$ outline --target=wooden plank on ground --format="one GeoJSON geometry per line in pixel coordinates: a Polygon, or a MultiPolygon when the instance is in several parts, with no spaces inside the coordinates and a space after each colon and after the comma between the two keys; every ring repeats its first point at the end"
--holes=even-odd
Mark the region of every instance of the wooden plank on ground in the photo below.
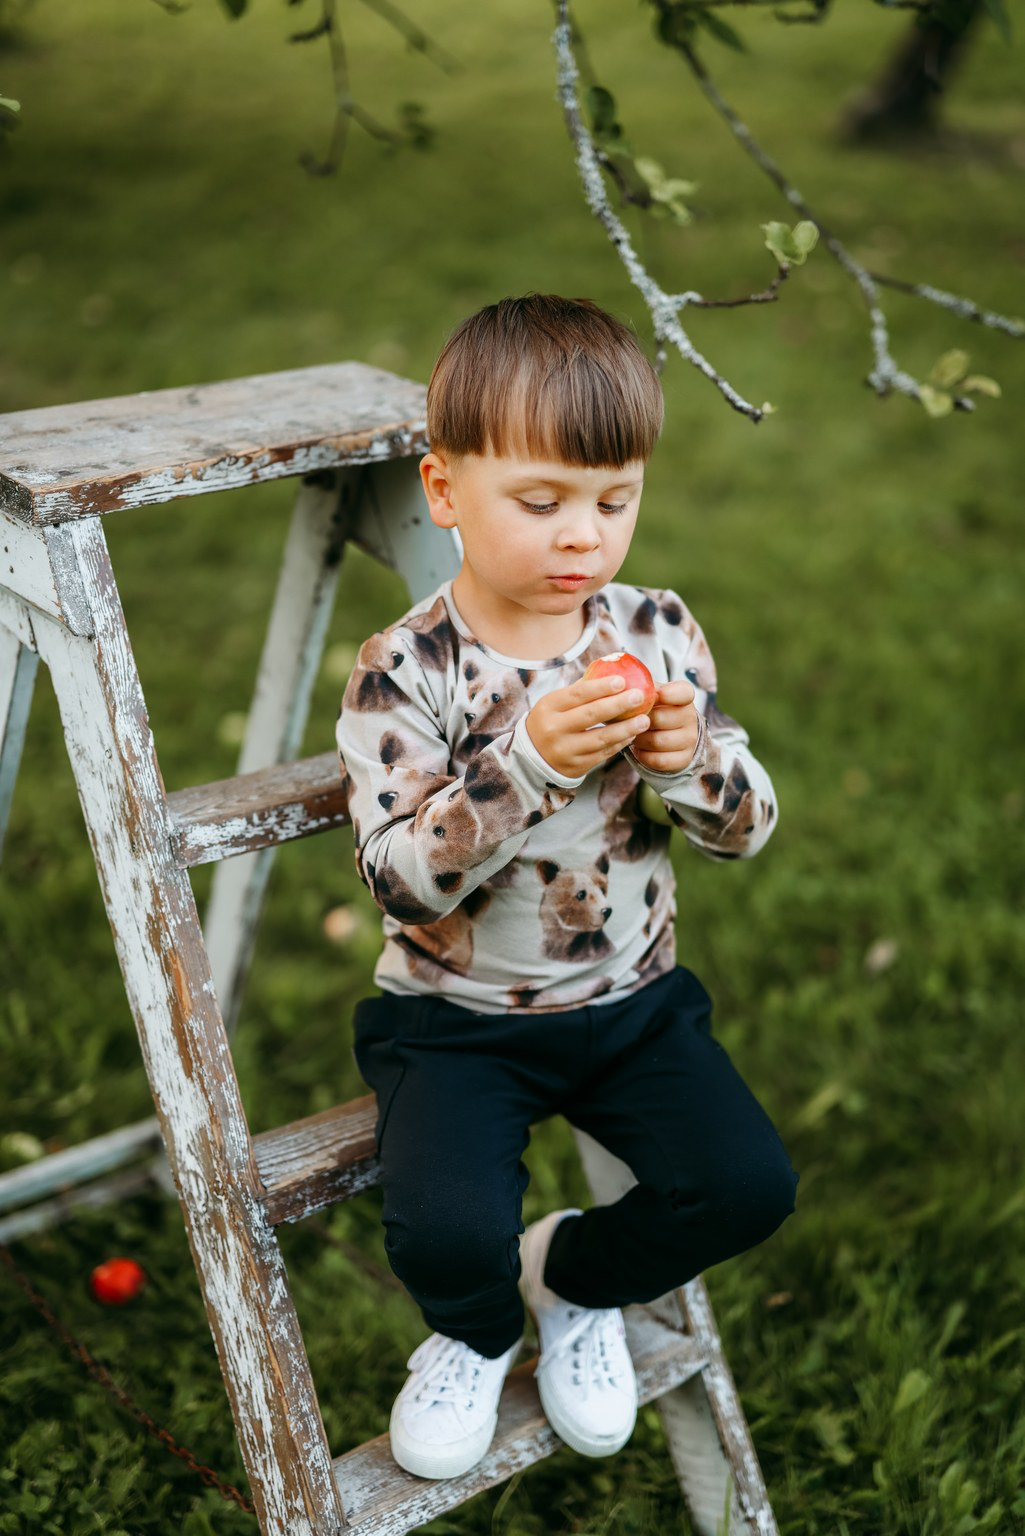
{"type": "Polygon", "coordinates": [[[366,464],[414,455],[427,450],[424,387],[359,362],[342,362],[179,388],[158,390],[82,403],[44,407],[0,415],[0,510],[24,522],[51,523],[291,476],[307,475],[349,464],[366,464]]]}

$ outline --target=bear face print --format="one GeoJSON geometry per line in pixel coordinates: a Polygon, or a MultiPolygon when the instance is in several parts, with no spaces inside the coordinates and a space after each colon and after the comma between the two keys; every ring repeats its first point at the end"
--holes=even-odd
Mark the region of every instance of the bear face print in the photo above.
{"type": "Polygon", "coordinates": [[[612,945],[602,929],[613,909],[607,905],[609,860],[604,852],[589,868],[582,870],[564,870],[552,860],[540,860],[536,866],[543,888],[539,911],[542,930],[542,950],[546,958],[573,963],[589,963],[612,953],[612,945]]]}
{"type": "Polygon", "coordinates": [[[392,675],[406,662],[406,655],[400,644],[395,643],[387,631],[373,635],[361,646],[356,664],[347,684],[343,698],[343,711],[386,713],[408,702],[403,692],[392,679],[392,675]]]}
{"type": "Polygon", "coordinates": [[[526,669],[503,669],[499,671],[482,665],[479,659],[471,657],[462,664],[462,676],[469,707],[463,712],[468,733],[456,745],[452,760],[459,765],[467,764],[499,735],[513,730],[521,717],[529,708],[528,688],[534,674],[526,669]]]}
{"type": "Polygon", "coordinates": [[[453,658],[458,658],[460,643],[458,632],[452,624],[443,598],[439,597],[428,611],[405,619],[401,627],[411,634],[412,647],[417,659],[425,671],[431,671],[444,674],[453,658]]]}
{"type": "Polygon", "coordinates": [[[385,768],[386,788],[377,794],[378,805],[395,819],[415,814],[421,804],[453,781],[455,775],[426,772],[418,766],[415,753],[411,751],[408,743],[395,731],[388,729],[383,732],[378,745],[379,759],[385,768]]]}

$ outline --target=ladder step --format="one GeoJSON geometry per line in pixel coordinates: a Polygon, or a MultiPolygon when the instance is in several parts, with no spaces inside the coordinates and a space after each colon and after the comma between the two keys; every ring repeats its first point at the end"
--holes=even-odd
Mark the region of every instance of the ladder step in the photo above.
{"type": "Polygon", "coordinates": [[[348,824],[346,795],[336,752],[330,751],[312,757],[173,792],[167,796],[172,822],[172,841],[177,862],[184,868],[224,859],[348,824]]]}
{"type": "Polygon", "coordinates": [[[375,1141],[377,1110],[375,1095],[370,1094],[318,1114],[254,1136],[253,1142],[257,1165],[266,1190],[263,1207],[271,1224],[297,1221],[319,1209],[348,1198],[378,1182],[379,1172],[375,1141]]]}
{"type": "Polygon", "coordinates": [[[39,525],[271,480],[418,454],[426,449],[423,387],[384,371],[351,361],[10,413],[0,417],[0,510],[39,525]]]}
{"type": "MultiPolygon", "coordinates": [[[[435,1481],[416,1477],[400,1469],[392,1459],[387,1435],[381,1436],[334,1460],[335,1475],[352,1536],[395,1536],[423,1525],[481,1491],[508,1479],[514,1472],[558,1450],[563,1444],[545,1419],[537,1392],[532,1360],[511,1371],[504,1388],[495,1438],[486,1456],[464,1476],[435,1481]]],[[[698,1373],[708,1363],[708,1352],[693,1338],[670,1329],[642,1305],[624,1309],[628,1340],[638,1379],[641,1403],[652,1401],[698,1373]]]]}

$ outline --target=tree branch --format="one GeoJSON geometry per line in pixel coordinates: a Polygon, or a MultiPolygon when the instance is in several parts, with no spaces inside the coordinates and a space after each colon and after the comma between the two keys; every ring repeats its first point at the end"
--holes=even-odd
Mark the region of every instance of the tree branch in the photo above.
{"type": "Polygon", "coordinates": [[[742,397],[695,348],[678,320],[678,310],[699,297],[690,295],[672,296],[666,294],[649,275],[635,252],[627,231],[609,204],[598,155],[592,137],[583,121],[577,91],[579,73],[573,52],[567,0],[557,0],[558,21],[553,37],[558,66],[558,95],[577,154],[577,163],[589,207],[601,223],[624,265],[631,280],[643,296],[652,316],[657,343],[671,342],[684,358],[713,382],[734,409],[756,422],[762,419],[764,411],[742,397]]]}
{"type": "Polygon", "coordinates": [[[1014,319],[983,309],[973,301],[960,296],[950,294],[926,284],[913,283],[871,271],[869,275],[876,283],[925,299],[951,311],[960,317],[1006,333],[1016,339],[1025,339],[1025,321],[1014,319]]]}

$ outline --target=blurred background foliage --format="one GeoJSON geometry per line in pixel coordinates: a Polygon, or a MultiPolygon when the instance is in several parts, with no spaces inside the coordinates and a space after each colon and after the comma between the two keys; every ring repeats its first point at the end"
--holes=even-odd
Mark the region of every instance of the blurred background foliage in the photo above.
{"type": "MultiPolygon", "coordinates": [[[[780,831],[754,865],[713,866],[678,846],[680,954],[714,993],[719,1037],[777,1124],[801,1175],[798,1211],[769,1243],[710,1272],[709,1287],[784,1533],[1024,1531],[1022,976],[1022,478],[1023,348],[899,293],[885,297],[897,354],[919,376],[955,346],[1004,393],[937,422],[912,401],[870,393],[867,317],[850,283],[818,248],[773,305],[689,315],[693,339],[750,398],[772,400],[778,413],[755,428],[677,359],[666,367],[667,422],[623,579],[679,589],[704,624],[719,663],[722,705],[745,723],[781,794],[780,831]]],[[[0,146],[0,412],[356,357],[423,381],[448,330],[480,303],[533,289],[591,295],[649,334],[647,313],[584,204],[556,99],[547,6],[424,0],[416,20],[460,68],[442,71],[367,8],[345,11],[351,93],[381,122],[424,122],[420,145],[397,148],[352,127],[338,174],[310,175],[334,133],[333,79],[324,42],[288,43],[317,13],[265,3],[232,20],[221,5],[7,0],[0,13],[0,94],[22,105],[0,146]]],[[[911,139],[852,132],[852,105],[885,70],[910,23],[869,3],[837,6],[822,26],[782,26],[764,8],[730,16],[748,47],[705,52],[722,91],[864,264],[1020,314],[1025,263],[1025,116],[1020,43],[986,20],[963,52],[938,116],[911,139]]],[[[0,1037],[4,1166],[148,1114],[149,1099],[47,678],[40,676],[0,881],[0,1037]]],[[[281,484],[109,517],[106,527],[169,788],[232,773],[288,516],[292,488],[281,484]]],[[[135,1431],[6,1282],[0,1283],[1,1532],[224,1532],[255,1527],[135,1431]]],[[[73,1328],[160,1421],[233,1481],[244,1478],[176,1206],[153,1193],[16,1244],[17,1257],[73,1328]],[[152,1284],[129,1309],[101,1312],[85,1288],[92,1265],[122,1251],[144,1263],[152,1284]]],[[[350,1053],[350,1009],[371,988],[378,922],[343,834],[290,846],[277,862],[235,1055],[254,1130],[315,1111],[362,1090],[350,1053]]],[[[774,272],[760,226],[787,213],[636,8],[588,0],[577,9],[597,78],[609,87],[637,150],[696,187],[686,225],[625,215],[645,260],[666,288],[723,296],[756,291],[774,272]]],[[[377,1195],[282,1236],[334,1451],[381,1432],[422,1322],[383,1272],[377,1195]]],[[[612,1462],[588,1465],[568,1451],[434,1524],[436,1532],[652,1532],[687,1526],[652,1409],[612,1462]]],[[[325,751],[356,645],[407,605],[398,581],[358,554],[349,556],[304,750],[325,751]]],[[[534,1136],[526,1218],[584,1196],[565,1126],[550,1122],[534,1136]]]]}

